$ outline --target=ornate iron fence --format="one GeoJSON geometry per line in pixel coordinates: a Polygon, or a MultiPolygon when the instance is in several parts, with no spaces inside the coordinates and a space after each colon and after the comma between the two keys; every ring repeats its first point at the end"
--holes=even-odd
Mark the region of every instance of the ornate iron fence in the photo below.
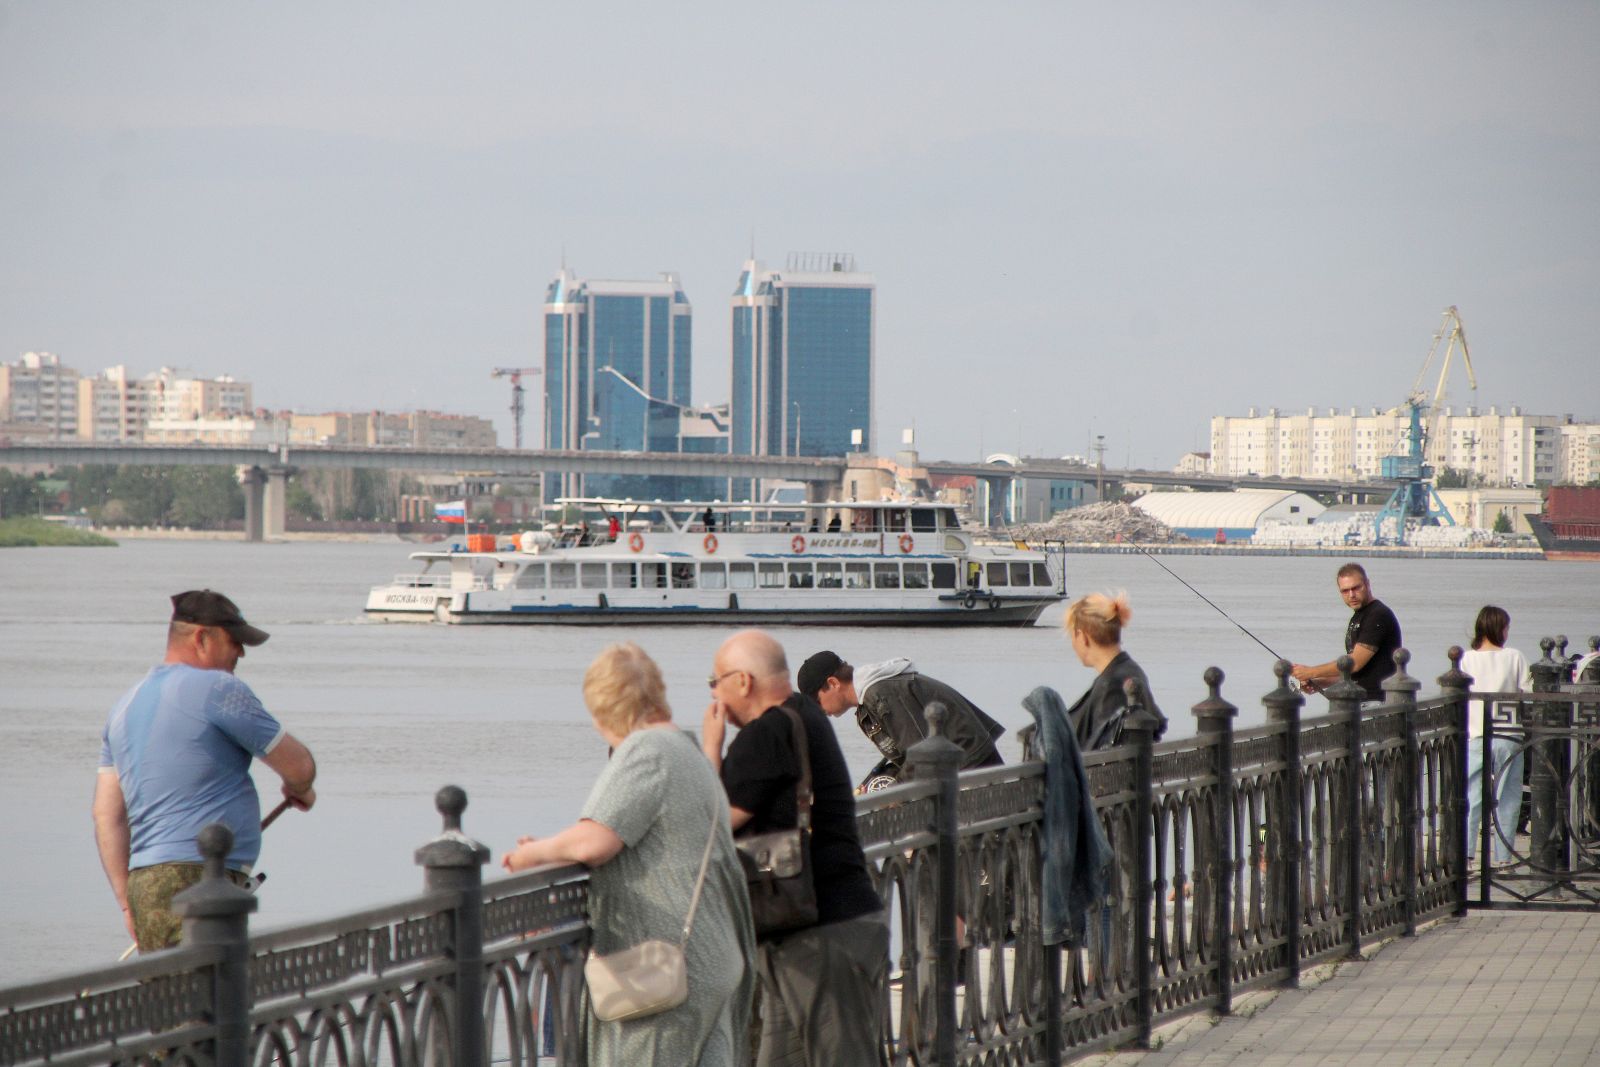
{"type": "MultiPolygon", "coordinates": [[[[1107,898],[1077,944],[1044,946],[1040,873],[1049,830],[1042,817],[1048,769],[1035,760],[958,775],[959,750],[937,733],[911,751],[911,780],[858,801],[859,832],[893,928],[892,977],[879,1002],[885,1055],[893,1065],[1054,1063],[1091,1050],[1147,1041],[1155,1024],[1197,1011],[1229,1011],[1238,992],[1297,981],[1301,970],[1468,906],[1466,804],[1468,683],[1455,648],[1438,697],[1421,702],[1403,650],[1382,707],[1362,710],[1362,689],[1346,680],[1329,689],[1330,714],[1308,720],[1280,662],[1264,726],[1236,732],[1219,670],[1208,670],[1194,737],[1155,745],[1138,715],[1132,744],[1082,757],[1092,803],[1115,853],[1107,898]]],[[[255,901],[221,876],[226,840],[201,836],[212,875],[184,896],[185,947],[115,967],[0,992],[0,1064],[387,1065],[578,1064],[584,1060],[580,963],[589,941],[583,868],[549,868],[482,883],[487,850],[460,831],[466,795],[449,786],[436,797],[445,830],[416,853],[425,874],[423,894],[378,908],[250,938],[246,921],[255,901]]],[[[1493,694],[1482,699],[1494,731],[1517,728],[1530,763],[1547,762],[1550,786],[1523,871],[1483,871],[1477,903],[1497,905],[1522,897],[1594,906],[1588,893],[1600,827],[1600,695],[1544,689],[1516,719],[1493,694]],[[1535,874],[1561,890],[1529,892],[1535,874]]]]}

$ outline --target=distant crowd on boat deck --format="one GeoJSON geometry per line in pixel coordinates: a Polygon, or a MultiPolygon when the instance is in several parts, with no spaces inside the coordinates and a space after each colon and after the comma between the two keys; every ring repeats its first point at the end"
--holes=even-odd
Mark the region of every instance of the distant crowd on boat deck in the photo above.
{"type": "MultiPolygon", "coordinates": [[[[727,637],[712,656],[699,738],[675,725],[660,668],[640,646],[621,642],[601,651],[584,676],[583,697],[610,756],[575,823],[550,837],[522,837],[500,857],[508,873],[559,861],[589,865],[593,956],[601,960],[654,941],[682,954],[688,992],[627,1019],[584,1014],[589,1063],[730,1065],[747,1063],[753,992],[761,987],[758,1064],[877,1065],[877,1005],[888,968],[889,927],[857,835],[854,794],[894,785],[904,774],[912,747],[929,735],[928,706],[944,705],[942,734],[960,748],[962,770],[1000,765],[1000,724],[972,700],[902,657],[856,666],[833,649],[814,652],[792,674],[788,654],[769,633],[751,628],[727,637]],[[854,784],[829,718],[849,713],[880,754],[876,766],[854,784]],[[803,842],[799,879],[751,858],[803,842]]],[[[316,760],[233,673],[241,657],[269,639],[223,594],[197,589],[173,596],[165,659],[117,701],[105,726],[93,811],[97,848],[128,932],[142,953],[178,944],[182,936],[171,898],[202,876],[195,834],[220,819],[234,832],[228,876],[248,887],[266,826],[285,806],[308,813],[315,805],[316,760]],[[264,820],[249,768],[259,758],[281,779],[283,804],[264,820]]],[[[1130,681],[1157,739],[1168,725],[1139,666],[1121,645],[1133,612],[1127,596],[1093,593],[1068,605],[1062,628],[1073,653],[1096,677],[1074,704],[1041,687],[1027,696],[1047,765],[1043,913],[1047,941],[1082,929],[1088,911],[1106,897],[1093,872],[1062,858],[1066,836],[1099,833],[1092,811],[1083,803],[1081,754],[1128,741],[1130,681]]],[[[1338,592],[1351,611],[1343,642],[1367,705],[1380,699],[1402,638],[1398,618],[1375,597],[1365,569],[1351,562],[1336,572],[1338,592]]],[[[1510,617],[1490,604],[1479,611],[1463,665],[1476,692],[1517,692],[1529,688],[1528,661],[1508,644],[1510,617]]],[[[1523,769],[1517,744],[1496,736],[1489,753],[1498,785],[1494,862],[1508,857],[1523,769]]],[[[1291,668],[1303,691],[1316,693],[1339,681],[1339,658],[1291,668]]],[[[1471,728],[1472,782],[1484,772],[1483,731],[1471,728]]],[[[1478,826],[1480,788],[1469,784],[1470,820],[1478,826]]],[[[606,536],[616,539],[622,523],[612,516],[606,536]]]]}

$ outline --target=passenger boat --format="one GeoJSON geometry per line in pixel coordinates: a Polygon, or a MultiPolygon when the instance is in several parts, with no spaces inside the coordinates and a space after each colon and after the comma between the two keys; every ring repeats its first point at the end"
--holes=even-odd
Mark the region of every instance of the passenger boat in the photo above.
{"type": "Polygon", "coordinates": [[[599,521],[522,533],[513,539],[468,538],[469,545],[411,553],[423,569],[372,589],[365,610],[373,619],[461,624],[616,624],[635,623],[1027,626],[1065,595],[1063,555],[1023,545],[980,545],[949,504],[910,501],[744,504],[713,502],[647,503],[596,497],[558,500],[569,511],[601,516],[599,521]]]}

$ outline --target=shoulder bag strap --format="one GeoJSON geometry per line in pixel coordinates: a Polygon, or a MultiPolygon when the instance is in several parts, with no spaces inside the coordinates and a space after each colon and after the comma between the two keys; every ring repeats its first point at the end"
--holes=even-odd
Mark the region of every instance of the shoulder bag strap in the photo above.
{"type": "Polygon", "coordinates": [[[690,905],[682,933],[680,945],[685,944],[689,939],[708,868],[709,860],[719,827],[719,812],[714,809],[712,813],[710,830],[697,877],[690,905]]]}
{"type": "Polygon", "coordinates": [[[809,752],[809,746],[802,718],[798,711],[785,704],[779,706],[791,720],[797,752],[801,768],[801,775],[796,787],[797,803],[797,828],[804,832],[809,832],[811,828],[811,811],[814,797],[809,752]]]}

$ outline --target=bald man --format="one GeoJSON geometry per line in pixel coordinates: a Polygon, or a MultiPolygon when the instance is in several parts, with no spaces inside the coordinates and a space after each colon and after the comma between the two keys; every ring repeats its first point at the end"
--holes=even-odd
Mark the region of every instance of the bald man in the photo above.
{"type": "Polygon", "coordinates": [[[798,821],[796,790],[801,771],[791,719],[781,708],[795,710],[803,724],[812,776],[812,866],[819,916],[816,926],[761,939],[757,965],[764,991],[758,1067],[800,1063],[820,1067],[876,1067],[881,1061],[878,1007],[887,970],[888,926],[859,842],[849,771],[828,718],[814,700],[792,690],[784,649],[766,632],[748,629],[730,637],[715,653],[710,680],[712,700],[704,715],[702,737],[706,754],[720,774],[730,802],[730,819],[736,835],[794,828],[798,821]],[[739,731],[723,756],[726,727],[730,719],[739,731]]]}

